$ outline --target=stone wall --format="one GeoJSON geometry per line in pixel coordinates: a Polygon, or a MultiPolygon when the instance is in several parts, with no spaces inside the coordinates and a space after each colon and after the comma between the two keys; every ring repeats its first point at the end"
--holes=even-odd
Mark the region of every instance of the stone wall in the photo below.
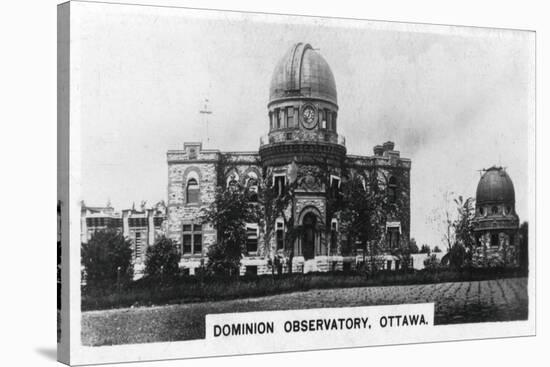
{"type": "MultiPolygon", "coordinates": [[[[167,214],[167,237],[180,244],[182,239],[182,223],[200,223],[200,219],[201,210],[206,208],[214,201],[217,178],[215,163],[205,163],[193,162],[191,163],[169,163],[167,214]],[[187,176],[192,172],[197,172],[199,177],[199,203],[193,204],[186,203],[185,192],[185,185],[187,181],[187,176]]],[[[215,242],[215,233],[211,226],[203,226],[203,243],[208,244],[215,242]]]]}

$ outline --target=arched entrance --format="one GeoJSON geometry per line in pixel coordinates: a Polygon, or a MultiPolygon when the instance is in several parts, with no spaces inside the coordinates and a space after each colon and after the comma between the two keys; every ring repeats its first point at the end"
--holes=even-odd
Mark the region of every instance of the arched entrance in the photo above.
{"type": "Polygon", "coordinates": [[[317,218],[315,214],[310,212],[304,216],[303,220],[303,224],[304,232],[302,240],[302,252],[305,260],[313,259],[315,255],[315,244],[317,235],[317,231],[316,227],[317,223],[317,218]]]}

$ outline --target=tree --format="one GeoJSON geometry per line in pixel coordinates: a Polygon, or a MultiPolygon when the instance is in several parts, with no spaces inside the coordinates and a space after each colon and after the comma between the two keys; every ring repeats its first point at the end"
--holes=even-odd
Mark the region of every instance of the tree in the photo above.
{"type": "Polygon", "coordinates": [[[454,219],[453,201],[454,193],[446,190],[442,195],[441,202],[437,209],[434,209],[429,219],[433,226],[436,232],[441,233],[443,243],[447,245],[447,251],[449,251],[454,241],[454,229],[453,225],[454,219]]]}
{"type": "MultiPolygon", "coordinates": [[[[369,261],[368,271],[373,272],[377,270],[380,260],[379,256],[383,251],[380,241],[385,230],[385,223],[391,218],[401,218],[405,214],[401,211],[405,206],[403,194],[390,199],[389,189],[390,176],[382,170],[373,169],[367,178],[357,175],[346,179],[342,186],[342,202],[340,206],[341,219],[347,231],[347,244],[350,249],[354,249],[357,244],[363,249],[364,262],[368,253],[369,261]]],[[[408,249],[398,248],[392,252],[397,256],[403,256],[404,266],[408,266],[410,253],[408,249]]]]}
{"type": "Polygon", "coordinates": [[[449,268],[456,270],[460,269],[466,265],[467,261],[467,253],[465,247],[460,243],[455,243],[448,252],[445,256],[448,262],[449,268]]]}
{"type": "Polygon", "coordinates": [[[121,285],[127,284],[133,278],[132,254],[133,254],[131,241],[125,239],[119,229],[110,227],[94,233],[88,243],[81,244],[81,259],[85,274],[86,286],[92,288],[101,288],[108,287],[114,284],[121,285]]]}
{"type": "Polygon", "coordinates": [[[421,247],[420,251],[418,252],[421,253],[429,254],[431,253],[431,249],[430,248],[427,244],[423,244],[421,247]]]}
{"type": "Polygon", "coordinates": [[[454,199],[456,207],[456,216],[453,222],[453,234],[454,232],[453,244],[457,243],[470,250],[475,244],[472,222],[475,214],[474,199],[470,197],[465,199],[461,195],[454,199]]]}
{"type": "MultiPolygon", "coordinates": [[[[445,257],[444,262],[449,264],[452,268],[459,269],[469,264],[472,250],[475,245],[475,241],[472,222],[475,214],[474,199],[470,197],[466,198],[460,195],[458,196],[451,192],[445,192],[443,196],[443,201],[440,209],[435,211],[432,220],[441,232],[443,241],[447,247],[447,254],[445,257]]],[[[433,252],[437,252],[435,248],[433,252]]]]}
{"type": "Polygon", "coordinates": [[[434,253],[438,253],[443,251],[436,245],[433,250],[434,253]]]}
{"type": "Polygon", "coordinates": [[[203,221],[211,223],[217,232],[217,242],[209,247],[207,255],[209,260],[207,266],[207,271],[215,275],[220,275],[234,277],[238,277],[239,273],[241,257],[247,250],[246,245],[247,241],[246,224],[253,223],[261,224],[261,220],[260,211],[257,205],[249,200],[250,194],[247,189],[237,183],[227,188],[220,186],[217,188],[214,201],[208,208],[204,209],[201,216],[203,221]]]}
{"type": "MultiPolygon", "coordinates": [[[[298,175],[298,167],[294,160],[290,165],[288,172],[287,179],[281,187],[280,184],[275,185],[273,177],[271,173],[264,169],[262,190],[259,198],[265,220],[265,244],[269,245],[275,232],[275,225],[277,220],[282,220],[285,228],[284,237],[284,245],[283,252],[288,261],[287,266],[289,273],[292,273],[292,266],[294,255],[294,242],[304,234],[304,227],[295,223],[295,205],[294,194],[300,183],[298,175]]],[[[273,270],[275,266],[282,269],[281,259],[275,257],[272,262],[273,270]]],[[[322,218],[318,218],[318,222],[322,222],[322,218]]]]}
{"type": "Polygon", "coordinates": [[[470,197],[466,199],[459,195],[454,201],[456,208],[456,213],[455,218],[452,224],[452,234],[453,232],[452,244],[448,252],[449,266],[454,269],[459,269],[470,264],[470,257],[472,250],[475,245],[475,241],[472,222],[475,214],[474,203],[474,199],[470,197]]]}
{"type": "Polygon", "coordinates": [[[410,241],[409,245],[409,249],[411,254],[416,254],[420,252],[420,251],[416,242],[415,238],[411,238],[410,241]]]}
{"type": "Polygon", "coordinates": [[[162,236],[156,241],[154,245],[147,248],[145,260],[145,276],[164,279],[174,279],[179,273],[179,261],[181,257],[176,244],[172,240],[162,236]]]}

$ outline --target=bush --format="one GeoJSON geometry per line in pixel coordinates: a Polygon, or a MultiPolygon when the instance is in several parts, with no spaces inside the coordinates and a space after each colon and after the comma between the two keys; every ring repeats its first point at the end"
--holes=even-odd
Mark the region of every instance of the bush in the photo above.
{"type": "Polygon", "coordinates": [[[427,271],[433,271],[431,272],[438,270],[441,266],[441,265],[440,261],[435,254],[432,254],[427,257],[424,261],[424,266],[427,271]]]}
{"type": "Polygon", "coordinates": [[[176,277],[179,273],[179,265],[180,255],[176,244],[174,244],[172,240],[164,237],[159,238],[155,244],[147,248],[145,263],[145,276],[164,279],[168,280],[176,277]]]}

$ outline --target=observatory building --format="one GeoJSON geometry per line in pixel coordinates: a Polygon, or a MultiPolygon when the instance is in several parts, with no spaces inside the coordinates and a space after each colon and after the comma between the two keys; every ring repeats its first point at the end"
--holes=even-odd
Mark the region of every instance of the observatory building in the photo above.
{"type": "Polygon", "coordinates": [[[511,179],[503,168],[494,166],[484,171],[477,186],[475,216],[473,221],[476,245],[472,253],[472,266],[477,267],[514,267],[519,266],[519,255],[520,237],[518,233],[519,223],[519,218],[515,210],[515,190],[511,179]]]}
{"type": "MultiPolygon", "coordinates": [[[[179,245],[182,255],[180,266],[194,275],[196,268],[205,265],[209,246],[217,242],[217,234],[211,223],[201,223],[201,210],[213,204],[217,187],[229,188],[235,185],[247,187],[252,192],[260,193],[267,188],[281,193],[292,183],[295,187],[284,218],[276,218],[270,226],[247,225],[247,248],[241,263],[241,274],[262,274],[271,272],[276,263],[282,264],[282,272],[288,272],[290,266],[294,272],[354,270],[371,252],[376,250],[378,266],[383,269],[396,269],[402,266],[396,252],[409,244],[410,222],[410,159],[402,158],[391,140],[375,147],[371,156],[349,155],[343,136],[338,133],[339,126],[347,121],[340,121],[336,83],[335,78],[326,60],[309,44],[297,43],[288,50],[276,65],[271,81],[266,114],[258,117],[258,123],[265,124],[269,134],[260,138],[259,151],[247,152],[226,152],[204,148],[200,142],[185,142],[182,150],[167,151],[168,175],[167,219],[166,235],[179,245]],[[381,186],[387,194],[388,206],[396,209],[386,213],[379,237],[366,243],[351,238],[339,211],[331,207],[331,198],[338,194],[341,184],[352,179],[360,180],[365,191],[373,190],[372,184],[381,186]],[[302,227],[305,233],[291,243],[286,243],[285,234],[289,225],[302,227]]],[[[251,200],[258,200],[253,194],[251,200]]]]}

